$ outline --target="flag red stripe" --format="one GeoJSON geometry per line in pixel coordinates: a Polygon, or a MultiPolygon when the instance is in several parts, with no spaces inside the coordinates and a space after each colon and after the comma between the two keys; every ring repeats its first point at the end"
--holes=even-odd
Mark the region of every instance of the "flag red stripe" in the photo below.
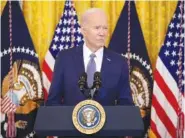
{"type": "Polygon", "coordinates": [[[52,79],[52,73],[53,73],[49,66],[48,65],[44,59],[43,66],[43,72],[45,72],[45,74],[51,83],[52,79]]]}
{"type": "Polygon", "coordinates": [[[5,114],[7,110],[9,110],[10,103],[6,103],[8,104],[2,106],[2,110],[5,114]]]}
{"type": "Polygon", "coordinates": [[[2,111],[3,113],[14,112],[16,111],[17,106],[15,105],[12,106],[12,104],[9,104],[9,106],[5,108],[2,109],[2,111]],[[11,106],[13,107],[10,107],[11,106]]]}
{"type": "Polygon", "coordinates": [[[169,134],[174,138],[176,137],[176,129],[170,119],[167,115],[163,108],[161,106],[158,102],[155,96],[156,95],[153,95],[152,100],[153,107],[155,108],[156,112],[156,113],[161,121],[164,125],[168,131],[169,134]]]}
{"type": "Polygon", "coordinates": [[[153,132],[157,138],[161,138],[161,137],[158,132],[156,126],[156,125],[153,121],[152,119],[150,122],[151,126],[151,128],[153,132]]]}
{"type": "Polygon", "coordinates": [[[11,101],[10,100],[8,101],[8,100],[4,102],[3,100],[4,103],[2,103],[2,109],[4,109],[8,104],[9,106],[11,101]]]}
{"type": "Polygon", "coordinates": [[[2,102],[3,105],[5,105],[9,103],[11,102],[9,101],[11,101],[9,97],[6,96],[6,98],[5,96],[2,102]]]}
{"type": "Polygon", "coordinates": [[[164,80],[160,74],[159,74],[158,70],[156,70],[154,75],[155,75],[156,82],[159,87],[165,96],[166,98],[169,102],[175,111],[178,116],[178,108],[179,106],[177,100],[167,85],[164,81],[164,80]]]}
{"type": "Polygon", "coordinates": [[[48,96],[48,94],[47,90],[43,87],[44,97],[45,102],[46,101],[48,96]]]}
{"type": "Polygon", "coordinates": [[[1,105],[1,109],[3,113],[6,113],[11,111],[15,112],[17,107],[15,104],[13,104],[8,96],[5,96],[2,101],[1,105]]]}
{"type": "Polygon", "coordinates": [[[2,111],[4,111],[8,109],[6,108],[10,109],[9,108],[11,104],[11,100],[7,97],[6,96],[4,100],[3,98],[2,105],[2,111]]]}

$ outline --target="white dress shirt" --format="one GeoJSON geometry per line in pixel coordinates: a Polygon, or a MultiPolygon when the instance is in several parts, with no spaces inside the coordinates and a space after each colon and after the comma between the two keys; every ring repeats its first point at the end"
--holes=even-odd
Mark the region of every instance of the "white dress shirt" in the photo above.
{"type": "MultiPolygon", "coordinates": [[[[103,55],[104,47],[102,47],[99,49],[94,53],[96,56],[94,59],[96,64],[96,71],[100,72],[101,70],[103,58],[103,55]]],[[[83,57],[85,70],[86,73],[88,62],[89,64],[90,56],[93,52],[87,47],[85,43],[84,42],[83,49],[83,57]]]]}

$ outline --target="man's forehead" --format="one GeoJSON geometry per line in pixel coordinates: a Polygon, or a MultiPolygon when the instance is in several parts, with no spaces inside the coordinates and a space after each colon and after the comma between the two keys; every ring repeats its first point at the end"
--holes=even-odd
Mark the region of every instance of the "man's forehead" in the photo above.
{"type": "Polygon", "coordinates": [[[82,24],[89,21],[92,22],[93,21],[98,22],[101,18],[101,20],[105,20],[106,22],[107,18],[107,17],[105,13],[102,9],[96,8],[92,8],[88,10],[82,15],[81,20],[81,22],[82,24]]]}
{"type": "Polygon", "coordinates": [[[81,16],[85,15],[83,16],[94,15],[101,14],[106,16],[105,12],[103,12],[105,11],[99,8],[92,8],[90,9],[89,9],[81,16]]]}

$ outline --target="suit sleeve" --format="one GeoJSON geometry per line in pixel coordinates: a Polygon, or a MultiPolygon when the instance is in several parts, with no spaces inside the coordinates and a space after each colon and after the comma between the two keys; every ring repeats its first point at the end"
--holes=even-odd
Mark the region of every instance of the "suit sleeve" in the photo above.
{"type": "Polygon", "coordinates": [[[64,94],[64,87],[63,83],[64,79],[63,80],[64,74],[63,76],[64,72],[64,63],[65,63],[63,59],[64,59],[63,54],[62,56],[62,51],[58,56],[55,63],[54,70],[53,74],[52,81],[49,92],[48,98],[46,102],[47,107],[48,106],[52,106],[61,105],[62,103],[62,98],[64,94]]]}
{"type": "Polygon", "coordinates": [[[131,93],[130,85],[129,80],[129,74],[128,65],[126,61],[127,60],[123,60],[122,65],[121,74],[118,86],[119,90],[118,91],[118,105],[134,105],[131,93]]]}

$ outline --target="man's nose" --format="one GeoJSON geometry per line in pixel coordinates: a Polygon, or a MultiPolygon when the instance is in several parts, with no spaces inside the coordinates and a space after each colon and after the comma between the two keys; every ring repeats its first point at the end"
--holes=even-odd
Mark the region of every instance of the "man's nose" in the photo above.
{"type": "Polygon", "coordinates": [[[99,35],[101,36],[105,36],[105,29],[104,28],[100,28],[99,31],[99,35]]]}

